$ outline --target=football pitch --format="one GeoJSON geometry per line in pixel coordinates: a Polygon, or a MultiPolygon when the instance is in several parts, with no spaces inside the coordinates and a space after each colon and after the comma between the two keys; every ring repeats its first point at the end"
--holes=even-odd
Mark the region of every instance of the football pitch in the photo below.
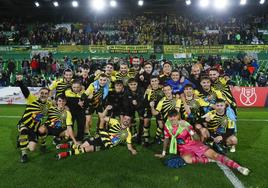
{"type": "MultiPolygon", "coordinates": [[[[154,157],[154,153],[161,152],[162,147],[158,145],[154,145],[148,148],[136,145],[138,153],[136,156],[132,156],[128,151],[126,146],[119,146],[112,149],[99,152],[70,157],[59,161],[55,159],[56,150],[50,138],[47,142],[48,148],[48,153],[42,154],[38,149],[29,155],[29,162],[24,164],[19,163],[19,153],[16,147],[17,128],[16,125],[24,110],[24,106],[12,105],[0,105],[0,188],[13,187],[19,188],[22,187],[47,187],[80,188],[84,187],[117,188],[127,188],[131,187],[136,188],[175,188],[179,187],[186,188],[205,188],[209,187],[218,188],[222,188],[235,187],[227,177],[222,169],[215,163],[191,165],[187,165],[178,169],[171,169],[163,165],[163,161],[154,157]]],[[[235,184],[236,187],[261,188],[268,188],[268,108],[240,108],[238,114],[238,145],[235,153],[228,153],[228,156],[251,170],[251,174],[246,177],[233,170],[237,182],[242,184],[235,184]]],[[[154,121],[151,127],[154,136],[154,121]]]]}

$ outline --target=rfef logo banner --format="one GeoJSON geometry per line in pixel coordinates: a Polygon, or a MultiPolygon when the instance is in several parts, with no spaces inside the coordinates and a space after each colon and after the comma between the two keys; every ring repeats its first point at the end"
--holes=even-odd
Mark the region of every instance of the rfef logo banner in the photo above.
{"type": "Polygon", "coordinates": [[[266,103],[266,100],[268,100],[268,87],[240,87],[237,89],[238,88],[233,88],[232,91],[232,93],[237,103],[237,106],[240,107],[265,107],[266,103]]]}

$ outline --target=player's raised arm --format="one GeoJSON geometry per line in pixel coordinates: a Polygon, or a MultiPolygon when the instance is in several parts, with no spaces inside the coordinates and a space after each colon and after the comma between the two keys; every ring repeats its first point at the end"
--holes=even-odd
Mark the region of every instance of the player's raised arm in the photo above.
{"type": "Polygon", "coordinates": [[[30,93],[29,89],[27,87],[23,82],[23,75],[17,75],[16,77],[16,81],[21,90],[23,94],[26,99],[29,97],[30,93]]]}

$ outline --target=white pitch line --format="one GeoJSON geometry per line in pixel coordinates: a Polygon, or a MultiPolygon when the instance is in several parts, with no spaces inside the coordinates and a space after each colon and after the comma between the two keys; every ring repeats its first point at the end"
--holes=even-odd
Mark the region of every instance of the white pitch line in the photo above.
{"type": "Polygon", "coordinates": [[[268,119],[239,119],[236,121],[243,121],[256,122],[268,122],[268,119]]]}
{"type": "Polygon", "coordinates": [[[7,118],[10,119],[23,117],[21,116],[0,116],[0,118],[7,118]]]}
{"type": "Polygon", "coordinates": [[[217,164],[224,173],[225,175],[229,180],[235,188],[245,188],[245,186],[243,184],[232,171],[228,167],[224,165],[219,162],[217,162],[217,164]]]}

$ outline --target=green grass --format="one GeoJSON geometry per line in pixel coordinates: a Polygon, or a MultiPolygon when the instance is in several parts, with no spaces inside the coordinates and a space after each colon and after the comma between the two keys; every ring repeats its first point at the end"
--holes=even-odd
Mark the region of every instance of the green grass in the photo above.
{"type": "MultiPolygon", "coordinates": [[[[120,188],[131,187],[155,187],[168,188],[179,187],[195,187],[202,188],[209,187],[218,188],[232,187],[232,185],[215,163],[204,165],[188,165],[179,169],[170,169],[164,166],[161,160],[155,158],[153,155],[161,150],[161,146],[153,146],[150,148],[143,148],[137,145],[138,155],[133,157],[127,150],[126,146],[119,146],[110,150],[70,157],[69,159],[59,161],[55,160],[56,150],[49,139],[48,144],[48,153],[42,154],[38,151],[31,153],[29,163],[23,165],[19,161],[19,153],[16,147],[16,140],[17,132],[16,125],[19,118],[10,118],[2,117],[0,121],[0,176],[1,180],[0,187],[62,187],[66,188],[81,187],[99,187],[103,188],[110,187],[120,188]]],[[[238,132],[239,143],[237,147],[237,152],[229,156],[240,163],[250,168],[252,172],[247,178],[235,172],[237,176],[243,183],[245,187],[258,188],[268,187],[267,175],[268,171],[268,121],[238,121],[239,133],[238,132]]],[[[268,110],[263,108],[261,109],[239,109],[239,119],[256,119],[260,120],[268,119],[268,110]]],[[[20,116],[23,112],[25,106],[18,106],[0,105],[0,116],[20,116]]]]}

